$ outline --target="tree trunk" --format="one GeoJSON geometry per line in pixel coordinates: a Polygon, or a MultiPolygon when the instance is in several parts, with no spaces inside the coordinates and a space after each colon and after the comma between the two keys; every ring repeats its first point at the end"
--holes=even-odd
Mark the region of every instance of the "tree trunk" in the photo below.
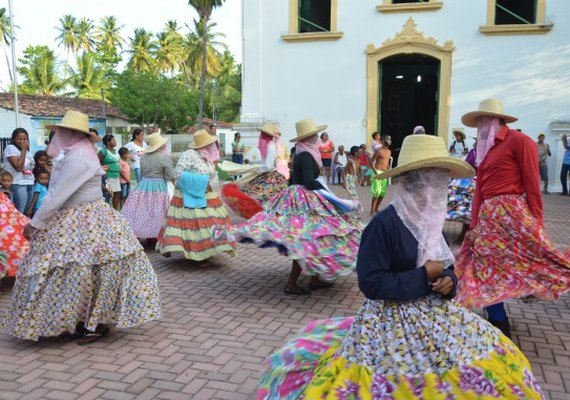
{"type": "Polygon", "coordinates": [[[206,66],[207,56],[207,39],[208,41],[207,32],[208,16],[204,15],[202,19],[203,27],[203,37],[202,60],[202,68],[200,80],[200,86],[199,109],[199,115],[198,119],[200,129],[204,128],[203,127],[203,116],[204,112],[205,92],[206,66]]]}

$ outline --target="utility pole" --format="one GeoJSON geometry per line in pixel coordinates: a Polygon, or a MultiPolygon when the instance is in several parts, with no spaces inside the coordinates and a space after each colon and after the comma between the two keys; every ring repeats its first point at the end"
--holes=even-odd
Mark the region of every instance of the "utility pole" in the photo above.
{"type": "Polygon", "coordinates": [[[14,24],[13,19],[13,15],[12,0],[8,0],[9,8],[9,14],[11,34],[10,33],[11,45],[12,65],[14,94],[14,108],[16,120],[16,127],[20,127],[19,109],[18,92],[17,74],[16,61],[15,38],[14,24]]]}
{"type": "Polygon", "coordinates": [[[105,94],[105,90],[103,87],[101,90],[102,102],[103,100],[102,108],[103,106],[104,124],[105,130],[104,135],[108,134],[107,133],[107,114],[106,107],[105,94]]]}

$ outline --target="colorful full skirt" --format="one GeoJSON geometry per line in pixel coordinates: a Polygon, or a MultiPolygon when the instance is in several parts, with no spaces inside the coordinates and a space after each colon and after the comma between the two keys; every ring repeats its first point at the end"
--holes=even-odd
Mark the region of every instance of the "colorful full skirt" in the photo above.
{"type": "Polygon", "coordinates": [[[331,279],[351,273],[355,267],[359,244],[363,226],[354,213],[343,213],[321,195],[298,185],[294,185],[283,190],[279,196],[275,196],[267,205],[264,210],[243,223],[231,227],[227,232],[227,236],[237,241],[252,242],[261,247],[277,247],[280,252],[291,259],[296,260],[312,275],[318,275],[326,279],[331,279]]]}
{"type": "Polygon", "coordinates": [[[167,182],[163,179],[155,179],[143,178],[136,188],[129,195],[120,213],[127,219],[137,239],[153,239],[158,237],[160,231],[164,225],[169,204],[169,200],[167,182]]]}
{"type": "Polygon", "coordinates": [[[221,191],[221,196],[225,204],[240,217],[248,219],[264,209],[259,202],[249,195],[243,192],[236,183],[228,183],[223,185],[221,191]]]}
{"type": "Polygon", "coordinates": [[[547,236],[544,229],[530,212],[525,199],[522,195],[503,195],[484,200],[479,210],[478,223],[473,232],[474,243],[466,239],[456,257],[455,270],[459,280],[457,301],[470,308],[488,306],[508,299],[532,296],[543,300],[554,301],[562,294],[570,290],[570,250],[566,255],[556,249],[547,236]]]}
{"type": "Polygon", "coordinates": [[[283,175],[276,171],[269,171],[261,174],[246,184],[244,184],[241,188],[243,192],[249,195],[259,202],[262,207],[276,195],[284,189],[288,187],[288,182],[283,175]]]}
{"type": "Polygon", "coordinates": [[[29,219],[18,211],[10,200],[4,194],[0,193],[0,252],[4,253],[4,258],[0,260],[0,279],[4,276],[12,277],[15,276],[24,255],[28,251],[29,247],[28,241],[23,235],[23,229],[29,223],[29,219]]]}
{"type": "Polygon", "coordinates": [[[340,318],[315,321],[307,325],[298,336],[268,358],[260,383],[257,399],[283,399],[427,399],[440,400],[463,399],[542,399],[543,395],[526,358],[514,344],[490,324],[452,300],[447,300],[434,294],[421,299],[403,302],[367,300],[355,318],[340,318]]]}
{"type": "Polygon", "coordinates": [[[227,212],[219,196],[213,192],[206,193],[207,207],[191,209],[183,206],[182,192],[176,188],[167,213],[166,223],[159,236],[156,248],[160,253],[182,252],[187,259],[201,261],[221,253],[227,253],[233,256],[235,251],[235,243],[225,238],[214,238],[213,231],[213,226],[229,226],[231,222],[227,212]]]}
{"type": "Polygon", "coordinates": [[[11,301],[3,327],[8,334],[24,339],[36,340],[40,337],[56,336],[65,332],[75,332],[77,322],[83,322],[88,330],[94,331],[98,324],[114,325],[120,328],[133,327],[161,317],[161,304],[157,279],[152,266],[125,219],[102,200],[82,204],[77,207],[59,211],[48,223],[45,229],[36,231],[30,239],[30,249],[23,259],[17,275],[11,301]]]}
{"type": "Polygon", "coordinates": [[[451,179],[448,188],[447,220],[457,221],[470,224],[471,220],[471,205],[476,183],[476,178],[464,178],[460,179],[451,179]]]}

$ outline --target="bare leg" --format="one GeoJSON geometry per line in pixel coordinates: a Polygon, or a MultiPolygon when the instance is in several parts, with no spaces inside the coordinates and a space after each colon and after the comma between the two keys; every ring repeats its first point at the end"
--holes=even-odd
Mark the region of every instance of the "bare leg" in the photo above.
{"type": "Polygon", "coordinates": [[[284,290],[285,294],[300,295],[307,295],[311,292],[297,285],[297,281],[302,269],[299,263],[295,260],[293,260],[292,266],[288,281],[286,286],[284,290]]]}
{"type": "Polygon", "coordinates": [[[121,201],[120,196],[120,192],[115,192],[113,193],[112,202],[113,208],[118,211],[120,210],[120,203],[121,201]]]}
{"type": "Polygon", "coordinates": [[[383,196],[381,196],[376,199],[375,209],[374,207],[374,212],[375,214],[378,210],[381,203],[383,199],[383,196]]]}
{"type": "Polygon", "coordinates": [[[548,180],[547,178],[544,182],[544,193],[546,194],[550,193],[548,191],[548,180]]]}
{"type": "Polygon", "coordinates": [[[375,211],[374,211],[376,208],[376,203],[378,199],[379,198],[373,197],[372,196],[371,206],[370,215],[373,215],[375,211]]]}

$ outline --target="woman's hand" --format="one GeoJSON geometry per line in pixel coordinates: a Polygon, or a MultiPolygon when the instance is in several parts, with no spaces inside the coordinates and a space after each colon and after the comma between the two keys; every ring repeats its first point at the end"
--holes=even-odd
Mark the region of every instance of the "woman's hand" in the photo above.
{"type": "Polygon", "coordinates": [[[435,280],[432,284],[432,290],[445,296],[446,296],[452,293],[454,286],[452,279],[448,276],[441,276],[435,280]]]}
{"type": "Polygon", "coordinates": [[[212,192],[212,188],[210,184],[207,185],[206,193],[208,192],[212,192]]]}
{"type": "Polygon", "coordinates": [[[31,224],[27,224],[24,229],[23,232],[24,237],[29,240],[30,240],[31,236],[37,231],[37,228],[33,227],[31,224]]]}
{"type": "Polygon", "coordinates": [[[426,272],[427,270],[428,279],[430,282],[434,282],[439,277],[440,277],[443,271],[443,263],[442,263],[438,261],[428,260],[425,264],[426,272]]]}

